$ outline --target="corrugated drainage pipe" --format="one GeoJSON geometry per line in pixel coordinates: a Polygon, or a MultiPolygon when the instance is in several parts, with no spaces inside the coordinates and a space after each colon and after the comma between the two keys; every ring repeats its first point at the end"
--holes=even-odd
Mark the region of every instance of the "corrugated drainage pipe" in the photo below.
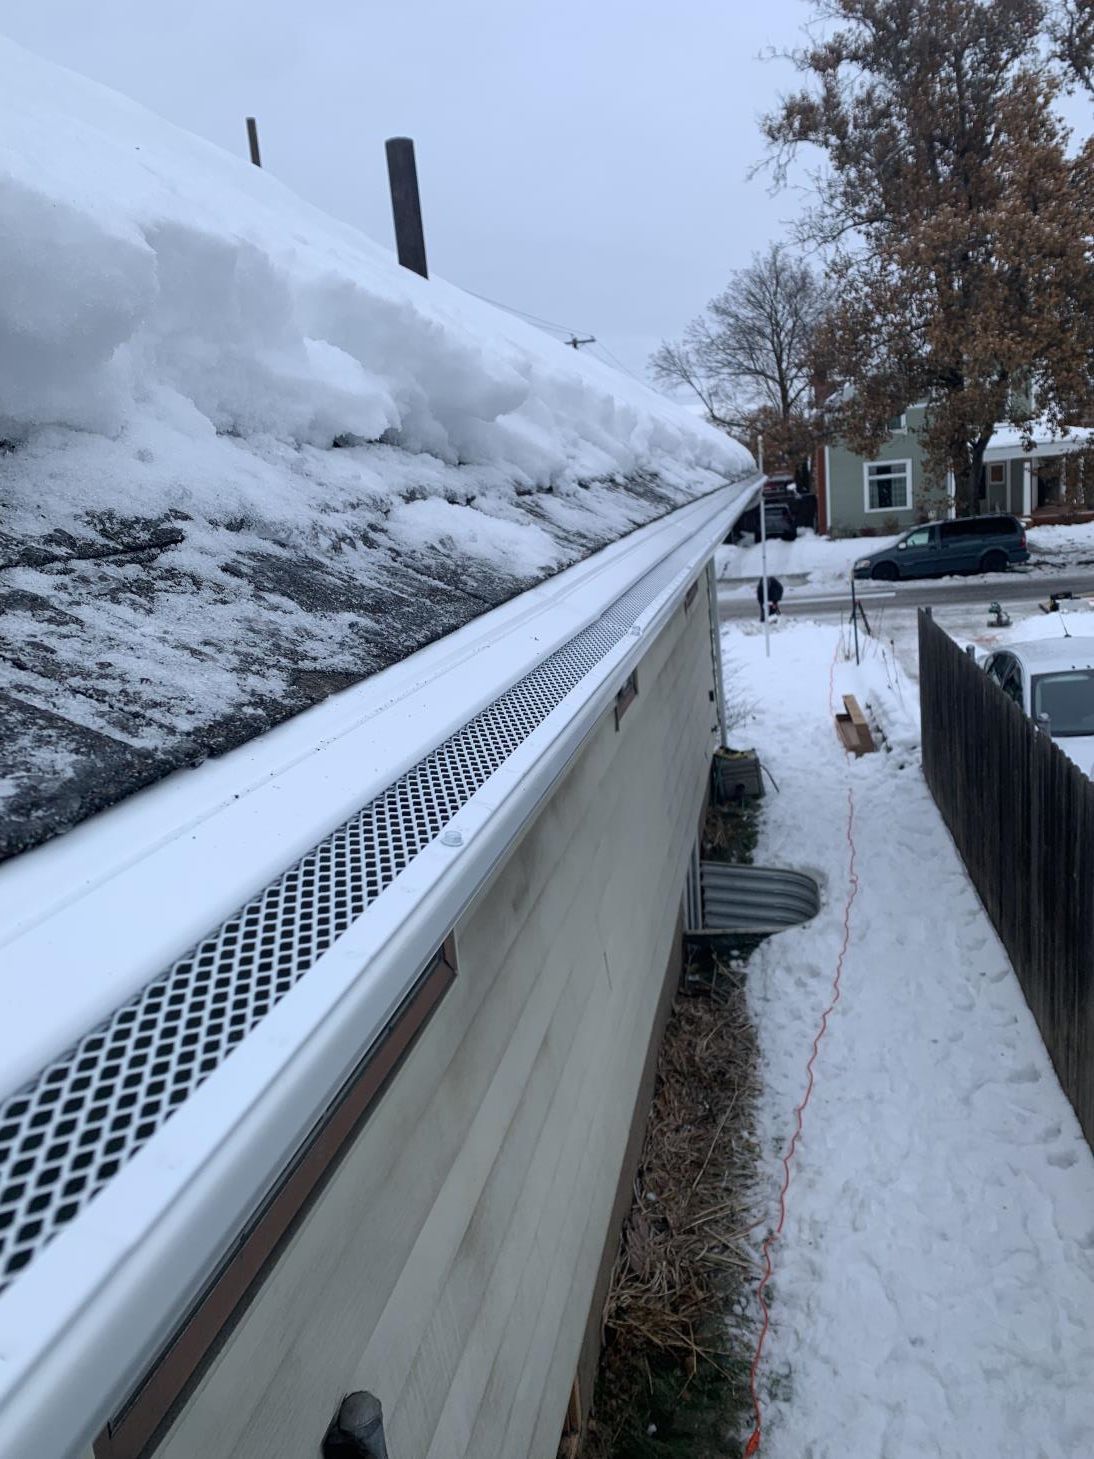
{"type": "Polygon", "coordinates": [[[813,877],[792,869],[760,867],[703,860],[700,864],[702,923],[701,931],[708,933],[744,933],[762,937],[811,920],[821,910],[819,885],[813,877]]]}

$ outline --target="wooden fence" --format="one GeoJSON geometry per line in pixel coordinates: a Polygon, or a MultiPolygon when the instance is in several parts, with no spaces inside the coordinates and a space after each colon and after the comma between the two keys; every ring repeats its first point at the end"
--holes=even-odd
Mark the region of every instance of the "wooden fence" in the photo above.
{"type": "Polygon", "coordinates": [[[1094,1147],[1094,784],[1020,710],[925,612],[919,612],[919,656],[923,762],[926,781],[1014,967],[1063,1086],[1078,1115],[1088,1142],[1094,1147]]]}

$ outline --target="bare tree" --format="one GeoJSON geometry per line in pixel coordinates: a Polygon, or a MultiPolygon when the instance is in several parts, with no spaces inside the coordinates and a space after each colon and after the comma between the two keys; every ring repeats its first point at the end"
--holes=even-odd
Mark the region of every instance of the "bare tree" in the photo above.
{"type": "Polygon", "coordinates": [[[1045,44],[1052,14],[1042,0],[816,0],[819,38],[791,56],[806,84],[763,123],[780,178],[803,143],[821,149],[828,166],[812,177],[815,205],[803,222],[803,234],[834,249],[831,279],[834,300],[817,346],[833,374],[853,386],[838,409],[837,425],[857,450],[872,452],[888,433],[888,419],[914,401],[929,402],[924,442],[936,481],[953,471],[959,511],[975,512],[983,457],[998,421],[1007,420],[1028,432],[1035,411],[1057,429],[1089,408],[1094,360],[1094,141],[1074,151],[1054,104],[1067,80],[1045,44]]]}
{"type": "Polygon", "coordinates": [[[800,442],[809,419],[811,400],[811,345],[824,305],[824,293],[814,273],[777,243],[732,275],[730,283],[687,328],[680,342],[662,344],[650,359],[651,372],[662,383],[691,389],[713,422],[752,444],[757,430],[766,428],[777,451],[783,438],[794,453],[803,449],[800,442]]]}

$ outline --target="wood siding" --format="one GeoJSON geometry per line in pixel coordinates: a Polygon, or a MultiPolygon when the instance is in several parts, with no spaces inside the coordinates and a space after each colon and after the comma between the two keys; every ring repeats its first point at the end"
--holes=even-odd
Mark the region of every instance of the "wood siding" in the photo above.
{"type": "Polygon", "coordinates": [[[608,1237],[612,1211],[674,942],[683,883],[706,784],[715,716],[706,579],[690,612],[679,610],[638,667],[638,695],[618,724],[610,709],[511,856],[457,927],[459,977],[337,1172],[284,1247],[252,1301],[156,1449],[157,1459],[296,1459],[318,1454],[320,1440],[344,1393],[364,1388],[381,1398],[391,1459],[553,1459],[608,1237]]]}
{"type": "Polygon", "coordinates": [[[919,616],[920,694],[924,775],[971,879],[1008,954],[1064,1090],[1073,1105],[1088,1141],[1094,1149],[1094,784],[921,609],[919,616]]]}

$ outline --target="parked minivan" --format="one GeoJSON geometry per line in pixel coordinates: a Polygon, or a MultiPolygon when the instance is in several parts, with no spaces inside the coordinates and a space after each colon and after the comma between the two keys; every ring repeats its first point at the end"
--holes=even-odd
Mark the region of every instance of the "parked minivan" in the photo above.
{"type": "Polygon", "coordinates": [[[889,581],[906,578],[939,576],[954,573],[1000,572],[1016,563],[1029,561],[1025,529],[1016,517],[1001,514],[925,523],[903,534],[891,546],[855,561],[853,571],[855,578],[870,578],[889,581]]]}

